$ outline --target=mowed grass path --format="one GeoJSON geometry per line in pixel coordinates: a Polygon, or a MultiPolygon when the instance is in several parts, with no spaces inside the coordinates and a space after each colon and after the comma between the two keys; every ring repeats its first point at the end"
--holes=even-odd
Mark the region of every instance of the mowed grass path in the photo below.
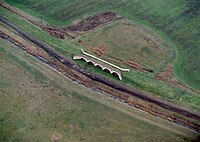
{"type": "Polygon", "coordinates": [[[14,142],[18,141],[22,142],[35,141],[56,141],[91,142],[100,141],[98,142],[107,141],[112,142],[124,141],[128,142],[137,141],[155,141],[163,142],[168,141],[175,142],[192,141],[197,139],[197,135],[188,131],[188,134],[182,135],[163,129],[118,111],[83,96],[81,93],[91,94],[96,92],[88,91],[83,88],[76,89],[76,85],[69,81],[55,80],[55,78],[59,78],[61,75],[53,71],[47,67],[40,69],[40,66],[44,66],[38,61],[27,55],[24,51],[20,51],[13,45],[4,40],[0,39],[0,141],[5,141],[14,142]]]}
{"type": "Polygon", "coordinates": [[[200,89],[200,22],[200,0],[194,0],[152,0],[151,1],[145,0],[141,1],[135,0],[125,0],[127,1],[115,0],[110,1],[104,0],[88,0],[83,2],[78,0],[62,0],[58,1],[50,0],[14,0],[16,1],[8,0],[4,0],[12,5],[22,9],[32,15],[40,18],[44,20],[53,25],[66,25],[70,23],[74,20],[96,13],[100,11],[114,11],[121,15],[126,17],[129,19],[139,23],[144,26],[149,28],[158,33],[164,38],[170,37],[172,42],[176,44],[178,51],[178,58],[174,67],[175,72],[179,79],[185,82],[196,89],[200,89]]]}

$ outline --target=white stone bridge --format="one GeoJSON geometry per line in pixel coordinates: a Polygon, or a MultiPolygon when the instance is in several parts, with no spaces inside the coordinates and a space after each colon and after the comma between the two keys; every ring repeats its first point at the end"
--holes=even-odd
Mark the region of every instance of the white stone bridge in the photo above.
{"type": "Polygon", "coordinates": [[[122,80],[122,76],[121,71],[126,72],[130,71],[130,69],[124,69],[111,63],[99,58],[92,55],[88,53],[86,53],[82,48],[81,52],[82,50],[83,55],[75,55],[74,54],[73,59],[78,60],[76,59],[83,60],[88,63],[90,63],[97,67],[101,68],[103,70],[110,72],[112,74],[114,74],[118,76],[120,80],[122,80]]]}

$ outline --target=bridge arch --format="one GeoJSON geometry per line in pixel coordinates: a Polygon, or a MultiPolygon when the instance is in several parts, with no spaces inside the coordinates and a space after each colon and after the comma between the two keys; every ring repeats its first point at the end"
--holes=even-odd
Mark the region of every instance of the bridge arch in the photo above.
{"type": "Polygon", "coordinates": [[[102,66],[99,64],[98,64],[95,66],[103,70],[102,66]]]}
{"type": "Polygon", "coordinates": [[[111,69],[102,65],[98,63],[96,63],[96,62],[86,58],[86,57],[79,55],[77,55],[72,58],[74,59],[79,59],[84,61],[88,63],[90,63],[96,67],[97,67],[103,70],[104,71],[106,71],[110,73],[111,74],[118,76],[120,80],[122,80],[122,76],[121,73],[111,69]]]}

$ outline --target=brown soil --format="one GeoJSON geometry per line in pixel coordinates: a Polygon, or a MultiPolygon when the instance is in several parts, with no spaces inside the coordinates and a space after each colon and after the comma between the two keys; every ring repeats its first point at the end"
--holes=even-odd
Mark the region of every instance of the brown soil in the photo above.
{"type": "Polygon", "coordinates": [[[89,50],[93,50],[91,51],[98,56],[104,56],[108,58],[113,61],[124,64],[132,68],[134,68],[140,71],[144,71],[151,72],[152,74],[153,70],[144,68],[139,64],[133,61],[126,61],[118,58],[112,57],[114,56],[107,55],[108,49],[109,48],[104,45],[103,44],[97,47],[95,47],[95,48],[90,45],[87,41],[79,40],[78,42],[89,49],[89,50]]]}
{"type": "MultiPolygon", "coordinates": [[[[143,95],[143,99],[137,97],[135,93],[136,96],[132,96],[125,91],[120,91],[114,88],[102,83],[95,81],[91,78],[90,78],[85,74],[81,73],[76,70],[72,69],[70,66],[66,66],[65,63],[68,60],[63,59],[63,63],[61,60],[60,62],[60,57],[57,57],[56,53],[51,53],[55,55],[56,56],[52,58],[50,54],[46,54],[47,51],[44,51],[43,49],[39,49],[45,54],[40,54],[41,57],[46,58],[48,64],[64,74],[64,75],[68,77],[72,80],[78,81],[80,83],[84,84],[86,87],[93,88],[100,90],[112,95],[113,97],[118,98],[122,101],[124,101],[130,105],[150,113],[150,114],[161,117],[162,118],[182,125],[187,126],[198,131],[200,130],[200,125],[193,122],[189,120],[185,117],[177,115],[175,112],[170,110],[168,105],[166,104],[159,104],[165,108],[161,108],[158,104],[146,101],[145,102],[145,98],[143,95]],[[45,56],[48,55],[47,57],[45,56]]],[[[10,34],[5,32],[1,34],[1,38],[2,37],[9,40],[14,43],[20,47],[24,46],[25,45],[14,36],[10,36],[8,35],[10,34]]],[[[32,55],[36,56],[36,52],[28,52],[32,55]]],[[[27,51],[29,47],[25,47],[27,48],[22,48],[27,51]]],[[[35,41],[36,44],[39,45],[39,43],[35,41]]],[[[41,42],[40,46],[44,46],[41,42]]],[[[48,50],[49,52],[53,52],[49,49],[48,50]]],[[[187,117],[192,118],[191,116],[187,116],[187,117]]],[[[46,47],[44,49],[47,50],[46,47]]],[[[143,93],[139,94],[142,95],[142,94],[143,93]]],[[[158,102],[155,100],[154,100],[154,101],[158,102]]],[[[30,40],[33,41],[35,40],[30,40]]],[[[93,78],[95,77],[94,75],[93,78]]]]}
{"type": "Polygon", "coordinates": [[[172,64],[168,64],[166,68],[162,71],[155,75],[155,78],[158,80],[165,82],[170,85],[177,87],[182,88],[185,90],[190,91],[188,92],[193,92],[198,94],[200,93],[196,90],[190,87],[183,84],[179,81],[178,81],[173,73],[173,66],[172,64]]]}
{"type": "Polygon", "coordinates": [[[93,52],[99,56],[103,55],[101,54],[105,55],[108,49],[106,46],[102,45],[99,46],[93,49],[93,52]]]}
{"type": "Polygon", "coordinates": [[[42,56],[45,60],[48,56],[48,54],[45,54],[47,53],[41,51],[40,49],[35,47],[35,46],[32,45],[28,42],[16,34],[12,32],[11,33],[8,29],[1,27],[0,28],[0,33],[5,34],[5,37],[9,39],[14,39],[16,45],[20,45],[20,47],[28,53],[34,56],[42,56]]]}
{"type": "MultiPolygon", "coordinates": [[[[103,24],[120,19],[124,18],[112,12],[110,12],[100,13],[94,16],[89,17],[85,19],[80,22],[74,24],[70,26],[58,28],[59,27],[53,27],[45,23],[38,19],[33,17],[18,9],[9,5],[9,4],[2,2],[0,5],[1,6],[20,16],[25,19],[44,30],[45,31],[51,35],[55,37],[60,39],[64,39],[67,37],[73,38],[73,40],[76,36],[76,34],[74,35],[69,32],[86,31],[87,31],[92,29],[103,24]]],[[[127,66],[132,67],[141,71],[153,72],[153,70],[144,68],[139,64],[133,61],[124,61],[111,56],[106,55],[106,53],[107,47],[106,47],[103,45],[94,49],[93,52],[99,56],[104,55],[108,57],[109,59],[123,63],[126,65],[129,65],[127,66]]],[[[152,41],[152,37],[151,36],[147,36],[144,38],[148,41],[152,41]]],[[[85,42],[81,41],[81,44],[88,44],[85,42]]],[[[163,81],[166,79],[162,79],[163,81]]],[[[160,77],[157,78],[161,79],[160,77]]]]}
{"type": "Polygon", "coordinates": [[[87,31],[96,28],[96,27],[106,23],[120,19],[122,19],[122,17],[112,12],[107,12],[96,14],[95,16],[91,16],[87,18],[82,20],[82,21],[72,25],[63,27],[55,27],[51,26],[36,18],[31,16],[20,10],[4,2],[1,2],[0,5],[1,6],[6,9],[16,14],[30,22],[43,30],[53,36],[57,38],[62,39],[68,38],[68,37],[73,39],[77,36],[76,32],[87,31]]]}
{"type": "Polygon", "coordinates": [[[62,135],[61,134],[57,132],[53,132],[51,138],[52,141],[57,141],[61,139],[62,139],[62,135]]]}
{"type": "Polygon", "coordinates": [[[139,70],[142,70],[143,68],[141,65],[133,61],[125,61],[123,62],[124,64],[139,70]]]}
{"type": "Polygon", "coordinates": [[[103,44],[99,46],[95,47],[92,47],[89,42],[82,40],[77,41],[82,45],[90,50],[95,54],[98,56],[104,56],[108,58],[108,59],[113,61],[116,62],[121,63],[130,67],[136,69],[140,71],[143,71],[153,73],[153,70],[152,69],[148,69],[141,66],[141,65],[134,61],[127,61],[111,56],[107,54],[108,50],[108,47],[107,47],[103,44]]]}
{"type": "Polygon", "coordinates": [[[65,32],[62,32],[64,31],[57,29],[59,28],[53,27],[51,26],[46,23],[45,23],[39,19],[36,18],[30,15],[29,15],[22,11],[4,2],[1,2],[0,5],[1,6],[6,9],[14,13],[28,21],[40,28],[51,35],[57,38],[64,39],[65,37],[69,37],[72,38],[72,36],[71,36],[65,32]]]}
{"type": "Polygon", "coordinates": [[[168,65],[164,70],[159,73],[155,75],[155,78],[162,81],[172,84],[176,86],[180,85],[180,82],[177,80],[176,79],[172,71],[173,66],[171,65],[173,64],[168,64],[168,65]]]}
{"type": "Polygon", "coordinates": [[[75,24],[67,27],[65,28],[63,28],[63,30],[67,29],[68,30],[76,32],[77,31],[86,31],[96,28],[96,27],[109,22],[112,21],[120,19],[122,19],[122,17],[112,12],[106,12],[98,14],[94,16],[92,16],[87,18],[82,21],[75,24]]]}
{"type": "Polygon", "coordinates": [[[67,34],[55,28],[49,27],[42,27],[43,30],[48,33],[52,36],[53,36],[60,39],[64,39],[66,35],[67,34]]]}
{"type": "Polygon", "coordinates": [[[117,20],[122,18],[121,16],[114,14],[116,13],[110,12],[106,12],[104,13],[100,13],[94,16],[92,16],[82,20],[81,22],[76,23],[69,26],[63,27],[54,27],[47,25],[49,26],[41,26],[42,29],[47,32],[51,35],[58,38],[63,39],[67,37],[73,38],[73,39],[77,36],[77,32],[83,32],[88,31],[106,23],[117,20]]]}
{"type": "MultiPolygon", "coordinates": [[[[53,27],[42,21],[41,20],[31,16],[20,10],[4,2],[1,2],[0,5],[1,6],[27,20],[38,27],[39,27],[51,35],[55,37],[60,39],[64,39],[68,37],[71,38],[75,38],[76,34],[74,35],[69,32],[70,29],[72,32],[79,31],[84,31],[89,30],[98,26],[118,19],[121,19],[122,17],[111,12],[103,13],[98,14],[94,16],[92,16],[82,21],[70,26],[62,28],[53,27]]],[[[160,80],[172,85],[182,87],[188,89],[188,86],[185,86],[180,83],[174,76],[172,72],[172,65],[168,65],[166,69],[159,73],[155,75],[156,79],[160,80]]],[[[105,49],[101,47],[98,47],[94,49],[94,53],[100,56],[103,55],[108,57],[110,59],[119,62],[124,63],[124,64],[139,70],[142,71],[153,72],[153,70],[144,68],[139,64],[133,61],[123,61],[110,56],[106,55],[106,46],[105,49]]],[[[150,41],[148,42],[152,41],[152,37],[146,35],[145,40],[150,41]]],[[[82,41],[81,40],[81,44],[87,44],[86,42],[82,41]]],[[[26,44],[21,47],[26,48],[26,44]]],[[[26,50],[28,53],[30,49],[26,50]]],[[[88,48],[92,49],[92,46],[88,48]]],[[[197,91],[195,90],[191,90],[195,92],[197,91]]],[[[19,42],[21,41],[17,41],[15,42],[19,42]]],[[[20,40],[22,39],[17,39],[20,40]]]]}

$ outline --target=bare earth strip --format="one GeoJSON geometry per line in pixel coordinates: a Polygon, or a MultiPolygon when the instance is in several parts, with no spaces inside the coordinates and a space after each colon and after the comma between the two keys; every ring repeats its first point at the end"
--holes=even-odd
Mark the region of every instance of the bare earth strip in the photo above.
{"type": "MultiPolygon", "coordinates": [[[[183,136],[191,136],[192,138],[194,132],[189,129],[181,127],[162,119],[158,117],[155,117],[147,113],[132,107],[126,104],[120,102],[115,99],[112,98],[107,96],[108,94],[97,92],[95,92],[89,88],[86,87],[80,84],[76,84],[72,82],[72,80],[66,77],[63,78],[63,74],[57,70],[51,67],[44,63],[40,62],[37,63],[33,62],[33,58],[26,58],[25,56],[30,55],[28,54],[23,54],[16,48],[6,48],[6,50],[13,54],[14,54],[19,58],[23,60],[25,59],[28,64],[34,65],[35,68],[39,70],[51,79],[54,80],[60,85],[64,87],[67,86],[73,90],[71,91],[74,91],[83,95],[95,101],[97,101],[107,106],[123,112],[133,117],[143,121],[157,126],[183,136]],[[79,88],[81,89],[76,89],[74,88],[79,88]],[[48,68],[50,67],[51,69],[48,68]]],[[[29,44],[31,45],[29,46],[35,46],[33,45],[29,44]]]]}
{"type": "Polygon", "coordinates": [[[4,2],[0,2],[0,6],[18,15],[26,20],[39,27],[51,35],[57,38],[63,39],[67,37],[74,39],[80,31],[81,32],[88,31],[97,27],[111,22],[117,20],[122,19],[123,17],[112,12],[110,12],[100,13],[94,16],[89,17],[80,22],[74,24],[69,26],[61,27],[57,27],[51,26],[46,23],[45,23],[39,19],[36,18],[8,4],[4,2]]]}
{"type": "MultiPolygon", "coordinates": [[[[94,74],[89,73],[81,69],[72,63],[67,59],[64,58],[54,51],[53,52],[52,48],[36,39],[35,39],[26,33],[22,31],[15,26],[8,22],[2,19],[1,20],[1,21],[10,27],[16,30],[21,36],[27,40],[32,42],[38,46],[39,47],[43,49],[50,55],[57,59],[58,61],[75,71],[96,81],[104,84],[122,92],[135,96],[142,99],[160,106],[168,110],[174,111],[178,113],[195,119],[199,120],[200,117],[199,114],[193,112],[189,110],[182,108],[181,108],[170,103],[161,101],[150,97],[143,94],[127,87],[125,86],[101,77],[94,74]]],[[[200,126],[196,125],[194,129],[195,129],[198,131],[200,126]]]]}
{"type": "MultiPolygon", "coordinates": [[[[100,13],[96,15],[86,18],[79,22],[77,22],[71,25],[62,27],[56,27],[52,26],[45,22],[39,19],[28,14],[23,11],[12,6],[2,1],[1,0],[0,5],[0,6],[16,14],[25,20],[35,25],[36,27],[41,29],[53,36],[57,38],[63,39],[68,37],[73,39],[75,38],[82,32],[88,31],[109,23],[116,20],[125,19],[125,18],[121,16],[111,12],[104,13],[100,13]],[[93,22],[94,26],[90,24],[93,22]]],[[[188,86],[187,85],[182,83],[175,78],[174,73],[170,72],[170,75],[168,72],[168,76],[165,75],[167,68],[166,69],[155,75],[155,78],[168,84],[173,86],[183,88],[181,89],[186,90],[195,94],[199,94],[200,92],[197,90],[188,86]]],[[[142,70],[146,72],[146,71],[151,73],[154,70],[147,68],[145,68],[136,62],[127,61],[123,61],[123,64],[132,67],[136,69],[142,70]]],[[[89,44],[85,41],[79,40],[79,42],[85,46],[84,44],[89,44]]],[[[101,54],[99,49],[98,51],[94,51],[98,54],[101,54]]],[[[109,58],[114,59],[114,58],[110,56],[109,58]]]]}

